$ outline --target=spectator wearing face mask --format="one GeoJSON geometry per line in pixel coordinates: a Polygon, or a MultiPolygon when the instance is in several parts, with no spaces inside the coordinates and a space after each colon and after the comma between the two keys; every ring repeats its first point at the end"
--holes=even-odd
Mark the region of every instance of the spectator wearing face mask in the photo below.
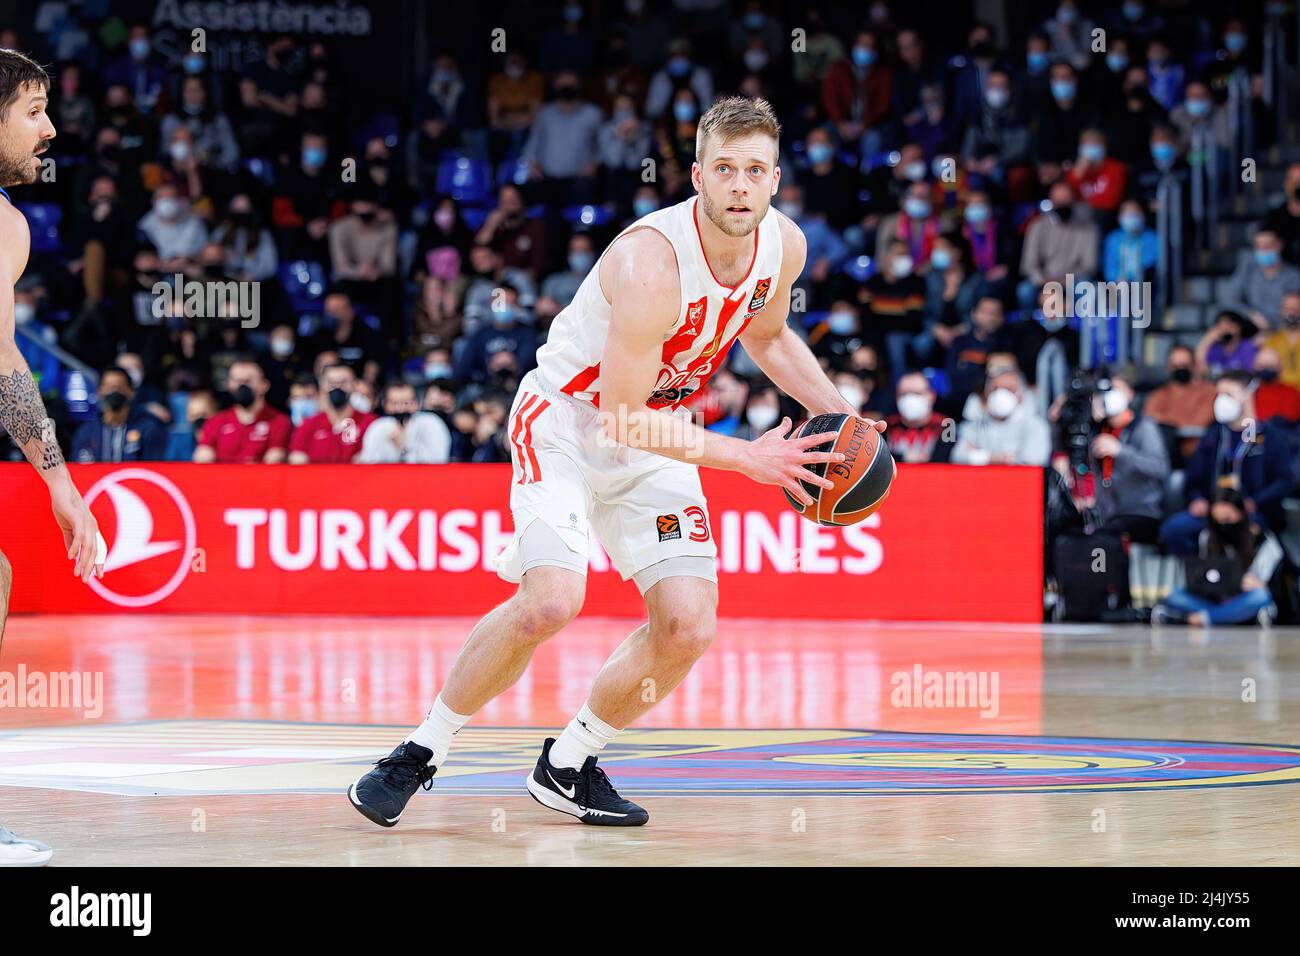
{"type": "Polygon", "coordinates": [[[582,98],[579,78],[574,72],[564,71],[556,75],[554,83],[554,100],[539,110],[523,152],[522,160],[528,164],[531,179],[544,185],[549,200],[559,203],[591,201],[595,188],[595,179],[599,166],[600,148],[599,135],[603,120],[601,109],[582,98]]]}
{"type": "Polygon", "coordinates": [[[1192,454],[1204,431],[1214,420],[1214,403],[1217,392],[1215,386],[1198,374],[1195,355],[1189,347],[1180,345],[1171,349],[1165,366],[1170,380],[1150,392],[1143,407],[1144,414],[1159,425],[1172,427],[1178,432],[1180,457],[1185,458],[1192,454]]]}
{"type": "Polygon", "coordinates": [[[516,356],[518,373],[522,375],[534,367],[536,352],[539,344],[537,334],[531,326],[531,318],[520,304],[517,290],[507,284],[500,287],[501,296],[497,304],[489,313],[490,322],[476,330],[464,343],[456,362],[454,377],[463,382],[487,383],[490,379],[489,360],[494,353],[508,352],[516,356]]]}
{"type": "Polygon", "coordinates": [[[156,249],[163,272],[192,271],[192,263],[208,239],[208,231],[202,219],[193,212],[188,201],[180,197],[177,187],[171,183],[162,183],[155,191],[151,210],[139,221],[138,228],[156,249]]]}
{"type": "Polygon", "coordinates": [[[292,424],[296,428],[320,411],[318,381],[309,373],[302,373],[289,387],[288,407],[292,424]]]}
{"type": "Polygon", "coordinates": [[[345,208],[337,199],[339,184],[336,165],[332,169],[329,160],[329,139],[318,130],[308,129],[303,132],[297,150],[293,150],[293,160],[281,168],[276,190],[271,203],[271,221],[284,242],[284,257],[324,261],[329,255],[328,235],[331,219],[345,208]]]}
{"type": "Polygon", "coordinates": [[[934,410],[936,396],[925,377],[917,371],[900,376],[897,384],[895,400],[897,412],[887,419],[888,428],[885,434],[892,454],[896,461],[915,463],[946,462],[950,460],[956,436],[956,423],[934,410]]]}
{"type": "Polygon", "coordinates": [[[1034,402],[1025,399],[1023,379],[1016,372],[1004,372],[989,377],[983,390],[983,398],[973,416],[962,421],[958,430],[958,439],[952,455],[953,463],[974,465],[1009,464],[1047,466],[1051,452],[1051,438],[1048,423],[1039,416],[1034,402]]]}
{"type": "Polygon", "coordinates": [[[1094,124],[1094,116],[1088,103],[1084,100],[1075,68],[1068,62],[1058,62],[1051,65],[1049,82],[1050,100],[1038,111],[1033,143],[1033,155],[1041,174],[1048,181],[1058,175],[1062,166],[1076,157],[1082,132],[1094,124]]]}
{"type": "Polygon", "coordinates": [[[1088,128],[1081,131],[1078,158],[1065,177],[1082,201],[1094,209],[1110,212],[1118,208],[1125,194],[1128,178],[1125,164],[1109,156],[1105,132],[1096,128],[1088,128]]]}
{"type": "Polygon", "coordinates": [[[435,348],[450,348],[461,332],[462,320],[455,307],[455,286],[436,276],[426,275],[420,280],[420,295],[413,305],[410,320],[411,335],[410,351],[418,353],[435,348]]]}
{"type": "MultiPolygon", "coordinates": [[[[1198,593],[1198,582],[1192,581],[1170,593],[1163,603],[1153,609],[1152,624],[1184,622],[1197,627],[1253,622],[1267,623],[1275,610],[1269,585],[1284,557],[1284,550],[1273,534],[1251,521],[1249,512],[1240,494],[1231,489],[1221,489],[1215,494],[1206,529],[1199,535],[1195,550],[1204,558],[1225,559],[1241,573],[1240,587],[1227,596],[1198,593]]],[[[1211,565],[1216,577],[1221,577],[1225,570],[1211,565]]]]}
{"type": "Polygon", "coordinates": [[[272,329],[269,336],[267,351],[263,357],[262,363],[271,386],[267,396],[270,403],[279,408],[287,407],[287,401],[291,385],[310,369],[307,358],[300,353],[294,326],[287,324],[279,324],[272,329]]]}
{"type": "Polygon", "coordinates": [[[1300,293],[1289,293],[1282,298],[1280,320],[1276,330],[1265,338],[1264,345],[1279,355],[1280,380],[1300,389],[1300,293]]]}
{"type": "Polygon", "coordinates": [[[841,161],[828,128],[818,127],[810,131],[806,140],[805,150],[808,166],[798,177],[802,188],[804,209],[821,217],[834,228],[841,230],[855,222],[859,214],[856,203],[845,203],[845,196],[856,196],[861,186],[861,179],[855,167],[841,161]]]}
{"type": "Polygon", "coordinates": [[[881,223],[877,236],[877,259],[883,259],[892,252],[891,247],[896,242],[903,242],[914,264],[915,271],[922,272],[927,269],[935,240],[946,227],[945,217],[936,210],[933,204],[930,187],[922,180],[911,185],[904,196],[901,210],[896,214],[885,218],[881,223]]]}
{"type": "Polygon", "coordinates": [[[882,62],[881,43],[873,30],[863,30],[856,35],[849,57],[831,64],[822,83],[821,102],[826,114],[836,126],[840,139],[847,144],[856,144],[866,131],[889,118],[892,90],[892,72],[890,67],[882,62]]]}
{"type": "Polygon", "coordinates": [[[989,294],[988,284],[980,273],[974,270],[969,245],[959,233],[946,233],[936,238],[931,255],[929,272],[926,277],[925,334],[912,344],[922,362],[945,363],[948,349],[955,338],[969,330],[969,314],[977,301],[989,294]]]}
{"type": "Polygon", "coordinates": [[[881,388],[881,378],[877,370],[857,371],[846,369],[832,374],[832,381],[842,398],[855,409],[858,415],[878,420],[886,419],[887,414],[893,411],[891,398],[881,388]]]}
{"type": "Polygon", "coordinates": [[[1178,134],[1180,153],[1202,155],[1208,148],[1215,147],[1226,149],[1230,147],[1232,136],[1227,109],[1216,104],[1213,94],[1205,83],[1197,81],[1187,84],[1184,101],[1170,109],[1170,122],[1178,134]]]}
{"type": "Polygon", "coordinates": [[[972,120],[965,128],[960,151],[967,166],[987,175],[993,173],[999,163],[1005,167],[1018,165],[1028,161],[1031,153],[1030,129],[1020,104],[1015,99],[1012,77],[1008,69],[994,68],[989,73],[984,87],[982,100],[972,114],[972,120]]]}
{"type": "Polygon", "coordinates": [[[864,342],[864,332],[858,317],[858,310],[853,302],[841,299],[833,302],[827,318],[813,327],[809,332],[808,341],[815,356],[832,368],[843,367],[851,353],[864,342]]]}
{"type": "Polygon", "coordinates": [[[1104,247],[1102,273],[1104,279],[1109,282],[1128,281],[1138,282],[1146,280],[1150,272],[1157,264],[1159,255],[1159,244],[1157,234],[1147,224],[1144,210],[1138,201],[1130,200],[1123,203],[1120,208],[1117,227],[1107,235],[1104,247]]]}
{"type": "Polygon", "coordinates": [[[1196,350],[1198,364],[1207,371],[1213,379],[1229,371],[1240,370],[1250,371],[1253,367],[1259,347],[1254,337],[1257,330],[1251,322],[1239,313],[1229,310],[1223,310],[1198,343],[1196,350]]]}
{"type": "Polygon", "coordinates": [[[849,250],[839,231],[831,227],[824,216],[808,211],[804,205],[802,187],[788,182],[782,182],[777,199],[777,209],[799,225],[807,243],[807,251],[804,268],[798,279],[799,285],[812,285],[814,289],[813,301],[819,301],[819,294],[833,274],[837,273],[849,255],[849,250]]]}
{"type": "Polygon", "coordinates": [[[1300,390],[1280,379],[1281,360],[1277,352],[1266,346],[1257,351],[1254,366],[1254,374],[1257,383],[1254,396],[1256,414],[1261,421],[1277,420],[1284,426],[1293,425],[1300,421],[1300,390]]]}
{"type": "Polygon", "coordinates": [[[80,257],[72,264],[79,267],[84,295],[88,305],[98,305],[112,291],[121,291],[131,267],[135,233],[134,221],[120,201],[116,182],[111,176],[103,175],[91,179],[85,205],[78,215],[73,245],[80,251],[80,257]]]}
{"type": "Polygon", "coordinates": [[[1185,71],[1183,66],[1173,60],[1169,43],[1163,36],[1156,35],[1150,39],[1147,46],[1147,69],[1152,96],[1166,111],[1173,110],[1183,98],[1185,83],[1185,71]]]}
{"type": "Polygon", "coordinates": [[[519,305],[529,309],[537,302],[536,286],[524,270],[505,266],[502,256],[490,246],[485,244],[476,244],[470,252],[470,267],[472,278],[465,292],[462,309],[463,335],[471,336],[482,326],[492,321],[492,308],[499,302],[498,290],[508,286],[517,291],[519,305]]]}
{"type": "Polygon", "coordinates": [[[359,462],[364,464],[387,463],[412,463],[435,464],[446,463],[450,458],[451,437],[446,425],[436,414],[420,411],[414,387],[404,383],[388,385],[384,393],[384,414],[365,431],[359,462]]]}
{"type": "Polygon", "coordinates": [[[1021,257],[1020,270],[1023,277],[1018,294],[1023,308],[1032,308],[1043,285],[1050,281],[1063,281],[1067,275],[1073,275],[1076,281],[1096,276],[1098,262],[1099,230],[1085,206],[1077,202],[1073,187],[1066,180],[1059,180],[1052,185],[1049,195],[1052,210],[1034,218],[1027,229],[1021,257]]]}
{"type": "Polygon", "coordinates": [[[1110,389],[1093,396],[1093,419],[1099,426],[1089,448],[1091,488],[1084,492],[1094,498],[1101,524],[1100,530],[1126,534],[1135,542],[1154,543],[1159,532],[1165,484],[1169,478],[1170,466],[1164,441],[1157,424],[1133,411],[1133,389],[1125,379],[1112,376],[1110,389]]]}
{"type": "Polygon", "coordinates": [[[223,268],[226,275],[238,281],[263,281],[272,278],[278,269],[278,254],[273,235],[263,225],[254,210],[250,196],[246,193],[238,193],[231,200],[226,219],[214,230],[211,241],[221,246],[223,268]]]}
{"type": "Polygon", "coordinates": [[[766,382],[758,382],[751,390],[745,407],[744,418],[744,427],[736,436],[749,440],[754,440],[778,424],[782,417],[780,394],[774,386],[766,382]]]}
{"type": "MultiPolygon", "coordinates": [[[[358,186],[359,191],[351,203],[350,213],[328,224],[328,235],[331,269],[334,280],[347,290],[354,300],[378,304],[399,301],[400,290],[397,286],[397,258],[398,226],[392,211],[379,206],[368,189],[358,186]]],[[[385,309],[385,314],[392,315],[399,313],[385,309]]]]}
{"type": "Polygon", "coordinates": [[[240,149],[228,117],[212,108],[206,84],[200,76],[186,76],[181,85],[181,97],[177,107],[163,118],[160,131],[163,143],[174,143],[176,131],[183,127],[189,131],[189,144],[200,161],[216,169],[232,174],[237,169],[240,157],[240,149]]]}
{"type": "Polygon", "coordinates": [[[494,156],[501,158],[509,149],[522,147],[543,99],[545,88],[544,80],[540,72],[530,69],[522,52],[514,50],[507,54],[502,72],[493,75],[488,83],[488,118],[494,146],[494,156]]]}
{"type": "Polygon", "coordinates": [[[1092,51],[1094,22],[1081,15],[1077,4],[1072,0],[1065,0],[1058,5],[1054,16],[1043,22],[1040,28],[1049,39],[1051,56],[1061,60],[1068,60],[1079,70],[1087,68],[1092,51]]]}
{"type": "Polygon", "coordinates": [[[260,366],[253,359],[241,358],[230,364],[226,378],[226,388],[234,402],[233,407],[215,414],[206,420],[199,435],[193,457],[196,463],[258,463],[275,464],[285,461],[292,426],[289,418],[265,402],[269,384],[260,366]]]}
{"type": "Polygon", "coordinates": [[[1291,265],[1300,265],[1300,161],[1289,165],[1285,173],[1283,202],[1269,212],[1262,222],[1262,228],[1270,231],[1277,235],[1282,243],[1282,258],[1291,265]]]}
{"type": "Polygon", "coordinates": [[[1162,527],[1161,535],[1170,553],[1186,555],[1195,551],[1197,537],[1206,526],[1210,500],[1220,489],[1231,488],[1240,493],[1250,523],[1267,528],[1282,528],[1285,520],[1281,505],[1294,486],[1290,454],[1285,438],[1257,418],[1249,372],[1233,371],[1218,378],[1214,408],[1215,423],[1206,430],[1186,468],[1187,509],[1168,518],[1162,527]]]}
{"type": "Polygon", "coordinates": [[[110,367],[101,373],[98,391],[100,413],[98,417],[82,424],[72,438],[70,460],[84,463],[99,462],[155,461],[165,458],[168,439],[166,427],[153,416],[133,406],[134,391],[127,373],[122,368],[110,367]]]}
{"type": "Polygon", "coordinates": [[[104,69],[103,82],[104,87],[123,86],[129,90],[135,108],[140,112],[146,114],[154,112],[166,104],[161,102],[166,78],[166,70],[154,52],[151,34],[147,24],[137,24],[131,27],[128,37],[126,55],[112,63],[104,69]]]}
{"type": "Polygon", "coordinates": [[[909,368],[909,354],[919,346],[924,348],[924,309],[926,298],[926,281],[915,273],[914,261],[905,242],[900,239],[891,243],[883,268],[867,279],[859,292],[859,299],[863,304],[865,338],[878,348],[884,346],[888,358],[890,375],[900,375],[909,368]]]}
{"type": "Polygon", "coordinates": [[[351,366],[339,364],[324,368],[319,379],[319,394],[323,397],[322,410],[315,415],[305,419],[293,432],[288,459],[290,464],[354,462],[360,453],[365,433],[377,418],[373,413],[358,411],[352,400],[358,382],[351,366]]]}
{"type": "Polygon", "coordinates": [[[1281,318],[1281,306],[1284,295],[1300,291],[1300,269],[1285,262],[1281,258],[1282,242],[1277,234],[1267,229],[1260,229],[1255,234],[1249,255],[1243,254],[1234,273],[1220,284],[1218,295],[1222,307],[1246,314],[1259,328],[1277,327],[1281,318]]]}
{"type": "Polygon", "coordinates": [[[646,100],[645,114],[650,120],[655,121],[665,117],[669,110],[677,92],[683,88],[690,89],[697,103],[712,103],[714,96],[713,78],[708,68],[695,63],[692,56],[692,48],[688,39],[673,39],[668,48],[669,57],[665,65],[651,77],[646,100]]]}
{"type": "Polygon", "coordinates": [[[567,270],[550,274],[543,282],[535,309],[538,321],[545,327],[561,311],[567,307],[596,261],[593,242],[588,233],[576,233],[570,238],[567,260],[567,270]]]}

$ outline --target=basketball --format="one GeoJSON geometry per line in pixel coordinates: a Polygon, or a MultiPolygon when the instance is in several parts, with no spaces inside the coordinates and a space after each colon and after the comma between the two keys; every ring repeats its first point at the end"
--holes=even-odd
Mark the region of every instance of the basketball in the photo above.
{"type": "Polygon", "coordinates": [[[784,492],[791,506],[804,517],[823,525],[844,526],[858,523],[876,511],[887,498],[896,474],[896,466],[887,444],[881,440],[881,434],[864,419],[843,414],[823,414],[803,423],[791,433],[790,438],[827,432],[837,432],[835,440],[809,450],[840,452],[845,455],[845,461],[807,465],[808,470],[835,483],[832,489],[824,489],[808,482],[801,482],[805,490],[813,499],[813,504],[806,507],[795,499],[788,490],[784,492]]]}

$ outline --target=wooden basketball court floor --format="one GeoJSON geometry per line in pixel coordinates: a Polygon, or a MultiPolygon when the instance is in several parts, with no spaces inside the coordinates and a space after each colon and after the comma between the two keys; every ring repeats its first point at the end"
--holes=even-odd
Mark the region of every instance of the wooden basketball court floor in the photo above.
{"type": "Polygon", "coordinates": [[[944,624],[729,620],[690,678],[601,758],[616,784],[650,810],[650,825],[637,829],[585,827],[533,803],[521,786],[544,736],[574,714],[603,659],[638,622],[584,617],[542,648],[521,683],[493,703],[462,732],[431,793],[418,793],[397,829],[375,828],[347,804],[344,788],[421,719],[472,622],[465,620],[158,616],[15,616],[8,623],[0,668],[0,823],[55,847],[54,865],[690,865],[694,864],[1237,865],[1295,863],[1300,850],[1300,631],[1287,630],[944,624]]]}

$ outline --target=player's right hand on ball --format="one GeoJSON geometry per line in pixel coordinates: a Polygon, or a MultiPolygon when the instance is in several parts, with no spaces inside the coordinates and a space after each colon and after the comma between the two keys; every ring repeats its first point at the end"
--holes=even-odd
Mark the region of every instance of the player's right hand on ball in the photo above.
{"type": "Polygon", "coordinates": [[[805,482],[828,489],[834,487],[830,480],[819,476],[804,467],[811,464],[843,461],[845,457],[842,453],[807,450],[836,440],[837,432],[826,432],[789,439],[784,437],[792,427],[791,421],[787,416],[776,426],[751,442],[742,472],[756,482],[782,486],[807,507],[814,503],[800,483],[805,482]]]}

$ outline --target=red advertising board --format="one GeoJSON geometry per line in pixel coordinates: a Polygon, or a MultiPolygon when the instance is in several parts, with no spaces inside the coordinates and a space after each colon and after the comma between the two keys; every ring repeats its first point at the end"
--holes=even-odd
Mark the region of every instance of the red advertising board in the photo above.
{"type": "MultiPolygon", "coordinates": [[[[240,466],[151,463],[71,466],[110,547],[105,577],[88,587],[73,579],[40,477],[26,464],[0,464],[0,497],[6,508],[0,545],[14,566],[13,612],[147,611],[431,615],[479,615],[514,591],[492,571],[493,559],[510,538],[509,465],[382,466],[240,466]]],[[[1036,468],[903,465],[884,509],[851,529],[822,528],[794,514],[776,487],[760,486],[734,473],[702,472],[719,551],[720,613],[728,616],[884,620],[1039,621],[1041,613],[1041,472],[1036,468]]],[[[590,613],[639,615],[643,610],[636,588],[613,571],[603,550],[594,542],[585,609],[590,613]]]]}

